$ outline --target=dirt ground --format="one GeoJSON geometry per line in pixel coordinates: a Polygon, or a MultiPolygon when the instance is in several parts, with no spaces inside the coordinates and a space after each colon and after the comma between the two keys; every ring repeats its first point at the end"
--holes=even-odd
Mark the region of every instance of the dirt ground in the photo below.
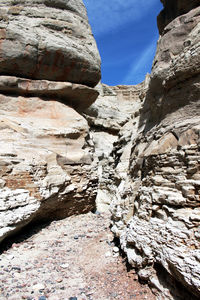
{"type": "Polygon", "coordinates": [[[10,243],[10,248],[4,250],[0,257],[0,300],[6,299],[11,300],[27,299],[28,300],[86,300],[104,300],[115,299],[126,300],[130,299],[141,300],[146,299],[151,300],[155,299],[147,285],[142,285],[138,282],[137,277],[133,270],[127,270],[125,260],[119,254],[119,250],[113,242],[113,236],[109,228],[109,217],[105,215],[98,215],[90,213],[85,215],[73,216],[63,220],[53,222],[45,226],[36,227],[28,230],[10,243]]]}

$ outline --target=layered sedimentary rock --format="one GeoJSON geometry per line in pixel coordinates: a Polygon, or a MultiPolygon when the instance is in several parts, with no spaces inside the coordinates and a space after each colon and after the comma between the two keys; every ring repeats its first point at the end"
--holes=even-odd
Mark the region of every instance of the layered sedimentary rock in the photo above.
{"type": "Polygon", "coordinates": [[[164,8],[159,15],[157,19],[158,21],[158,28],[160,33],[162,34],[162,32],[167,25],[177,17],[179,16],[187,13],[194,8],[198,7],[199,5],[199,0],[190,0],[192,1],[184,0],[161,0],[164,6],[164,8]]]}
{"type": "Polygon", "coordinates": [[[7,0],[0,3],[0,131],[0,163],[1,167],[0,192],[0,240],[33,221],[50,220],[88,211],[95,208],[95,197],[98,211],[106,211],[110,206],[112,213],[112,230],[120,240],[121,246],[128,258],[129,263],[138,270],[139,277],[156,289],[159,299],[199,299],[200,295],[200,120],[200,9],[198,1],[178,1],[163,0],[164,9],[158,18],[160,36],[151,74],[143,83],[137,86],[124,86],[110,87],[99,84],[97,90],[93,89],[100,79],[100,58],[88,24],[86,13],[82,1],[52,0],[7,0]],[[99,98],[94,103],[99,92],[99,98]]]}
{"type": "MultiPolygon", "coordinates": [[[[135,133],[131,136],[128,167],[124,164],[126,171],[122,177],[118,170],[118,166],[123,165],[123,155],[128,152],[120,138],[113,155],[121,148],[121,154],[118,158],[116,170],[114,177],[117,182],[115,196],[112,202],[113,225],[112,229],[120,239],[122,248],[127,255],[129,263],[136,268],[141,279],[149,282],[158,292],[158,299],[199,299],[200,293],[200,142],[200,8],[195,1],[181,1],[187,4],[186,12],[181,10],[176,14],[169,10],[172,1],[163,1],[166,11],[171,12],[171,16],[176,18],[163,28],[159,41],[148,88],[135,133]]],[[[178,5],[180,1],[173,1],[178,5]]]]}
{"type": "Polygon", "coordinates": [[[66,81],[84,84],[91,86],[95,86],[100,79],[100,59],[96,44],[91,32],[87,17],[86,10],[83,4],[82,0],[75,0],[71,1],[63,0],[3,0],[0,4],[0,74],[16,76],[34,79],[44,79],[56,81],[66,81]]]}
{"type": "Polygon", "coordinates": [[[94,156],[98,166],[98,190],[96,200],[97,209],[101,212],[108,211],[111,203],[116,194],[116,185],[119,180],[115,177],[116,172],[115,168],[119,157],[121,156],[122,163],[118,165],[118,171],[121,176],[126,176],[126,172],[129,164],[129,159],[131,148],[130,142],[131,140],[131,136],[135,134],[139,119],[140,110],[144,101],[146,90],[148,84],[149,76],[147,75],[146,80],[137,86],[116,86],[110,87],[106,85],[98,84],[98,90],[100,94],[97,100],[88,109],[84,111],[84,117],[87,119],[90,126],[90,133],[94,143],[95,150],[95,154],[94,156]],[[120,147],[116,150],[119,144],[121,146],[122,143],[125,149],[120,147]],[[124,152],[122,156],[122,151],[124,152]]]}
{"type": "Polygon", "coordinates": [[[81,213],[94,209],[97,186],[97,179],[96,166],[93,162],[93,145],[89,135],[89,127],[87,121],[77,112],[85,109],[94,102],[98,95],[97,91],[92,88],[100,79],[100,58],[89,26],[85,9],[82,1],[21,0],[22,1],[1,1],[0,6],[0,106],[0,164],[1,168],[0,191],[0,241],[21,228],[31,222],[50,220],[65,217],[72,214],[81,213]]]}

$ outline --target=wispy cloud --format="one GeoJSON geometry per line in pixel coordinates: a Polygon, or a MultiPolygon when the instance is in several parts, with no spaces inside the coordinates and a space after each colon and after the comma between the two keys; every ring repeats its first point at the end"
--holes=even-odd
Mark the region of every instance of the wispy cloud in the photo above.
{"type": "Polygon", "coordinates": [[[117,30],[117,28],[131,21],[137,21],[142,18],[155,3],[160,0],[139,0],[141,1],[135,0],[82,0],[85,4],[87,9],[90,22],[93,28],[93,32],[94,32],[96,36],[99,35],[104,34],[111,31],[117,30]]]}
{"type": "Polygon", "coordinates": [[[123,80],[122,84],[130,84],[134,81],[141,81],[145,78],[141,78],[141,74],[144,76],[143,74],[147,73],[149,70],[147,70],[151,67],[154,55],[155,55],[156,44],[156,40],[154,39],[144,50],[138,58],[137,61],[134,60],[131,65],[129,69],[127,74],[123,80]]]}

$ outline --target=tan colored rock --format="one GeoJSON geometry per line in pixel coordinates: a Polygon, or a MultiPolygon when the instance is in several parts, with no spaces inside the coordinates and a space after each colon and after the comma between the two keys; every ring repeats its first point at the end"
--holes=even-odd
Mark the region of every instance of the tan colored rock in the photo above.
{"type": "Polygon", "coordinates": [[[139,109],[141,108],[141,104],[144,99],[145,91],[145,85],[147,84],[149,76],[145,79],[147,80],[136,86],[116,86],[110,87],[104,84],[99,84],[96,88],[100,94],[98,98],[93,105],[90,106],[85,112],[85,116],[91,125],[97,127],[107,129],[108,131],[119,132],[123,125],[124,125],[130,120],[139,115],[139,109]]]}
{"type": "Polygon", "coordinates": [[[65,105],[54,100],[47,101],[37,97],[10,96],[0,95],[0,109],[1,113],[0,122],[1,139],[0,144],[1,185],[0,240],[34,220],[48,220],[60,218],[68,216],[72,214],[81,213],[91,210],[95,207],[95,180],[96,182],[95,167],[92,171],[92,155],[90,147],[86,141],[88,133],[88,126],[86,120],[73,109],[65,105]]]}
{"type": "Polygon", "coordinates": [[[93,87],[99,82],[101,76],[100,65],[100,59],[96,44],[91,32],[85,8],[83,4],[82,0],[75,0],[71,1],[65,0],[8,0],[0,2],[0,16],[1,20],[0,31],[0,73],[3,75],[9,75],[22,77],[32,79],[43,79],[57,81],[65,81],[87,85],[93,87]]]}
{"type": "Polygon", "coordinates": [[[121,158],[129,143],[130,149],[129,163],[126,172],[126,176],[118,176],[119,159],[114,163],[118,165],[113,177],[118,179],[116,186],[116,196],[111,203],[112,217],[112,230],[120,240],[122,248],[127,255],[129,263],[138,270],[142,279],[147,281],[152,287],[157,289],[157,299],[193,299],[197,300],[200,296],[200,237],[199,233],[200,225],[199,213],[200,197],[200,110],[200,64],[199,57],[200,41],[199,36],[200,12],[199,1],[174,1],[164,0],[166,18],[162,21],[168,23],[161,32],[147,92],[142,110],[141,109],[137,128],[131,127],[134,132],[126,146],[121,144],[119,139],[113,152],[113,157],[116,157],[117,150],[121,147],[121,158]],[[178,11],[169,10],[176,6],[178,11]]]}
{"type": "Polygon", "coordinates": [[[168,133],[162,137],[158,140],[154,140],[149,144],[145,150],[145,153],[142,155],[146,156],[162,154],[169,152],[173,149],[176,149],[178,144],[177,138],[171,133],[168,133]]]}
{"type": "Polygon", "coordinates": [[[34,80],[22,78],[11,76],[0,76],[0,93],[15,94],[25,96],[33,95],[36,96],[42,96],[48,99],[56,98],[62,100],[62,102],[80,110],[86,109],[89,106],[97,99],[98,93],[95,89],[79,84],[75,84],[68,82],[59,82],[43,80],[34,80]]]}
{"type": "Polygon", "coordinates": [[[99,179],[97,196],[96,200],[97,210],[101,212],[109,211],[110,203],[117,197],[116,188],[117,176],[121,177],[124,179],[127,178],[127,171],[129,164],[131,149],[131,137],[136,133],[139,120],[139,112],[142,106],[148,84],[148,75],[146,80],[137,86],[117,86],[109,87],[106,85],[98,85],[97,88],[100,94],[96,101],[88,109],[84,111],[84,116],[90,125],[90,132],[94,142],[96,160],[98,164],[98,179],[99,179]],[[116,171],[117,175],[116,177],[114,173],[115,164],[119,159],[116,171]],[[115,146],[119,147],[115,152],[116,157],[113,157],[113,152],[115,146]]]}
{"type": "Polygon", "coordinates": [[[96,85],[100,78],[100,57],[89,25],[85,8],[81,0],[33,0],[3,0],[0,4],[0,113],[0,176],[0,241],[19,230],[31,222],[50,220],[61,218],[74,214],[87,212],[95,208],[95,200],[97,185],[97,179],[96,164],[93,160],[93,145],[89,135],[88,122],[76,111],[81,111],[91,105],[97,98],[98,92],[91,87],[96,85]]]}

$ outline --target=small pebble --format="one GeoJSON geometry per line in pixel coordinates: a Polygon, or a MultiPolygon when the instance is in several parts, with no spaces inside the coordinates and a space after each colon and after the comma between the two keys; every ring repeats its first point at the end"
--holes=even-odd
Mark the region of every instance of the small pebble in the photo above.
{"type": "Polygon", "coordinates": [[[115,253],[114,252],[113,257],[117,258],[115,257],[119,257],[119,253],[115,253]]]}
{"type": "Polygon", "coordinates": [[[19,271],[20,273],[21,269],[22,268],[15,266],[13,266],[12,269],[13,270],[19,271]]]}
{"type": "Polygon", "coordinates": [[[40,296],[38,300],[46,300],[48,299],[44,296],[40,296]]]}
{"type": "Polygon", "coordinates": [[[113,251],[114,253],[118,253],[119,252],[119,248],[115,246],[114,248],[113,246],[113,251]]]}
{"type": "Polygon", "coordinates": [[[65,263],[67,264],[61,264],[60,266],[61,268],[65,269],[69,267],[69,264],[65,263]]]}
{"type": "Polygon", "coordinates": [[[110,294],[111,297],[115,298],[119,295],[118,294],[114,292],[110,294]]]}
{"type": "Polygon", "coordinates": [[[109,252],[109,251],[105,253],[105,257],[110,257],[112,255],[111,252],[109,252]]]}
{"type": "Polygon", "coordinates": [[[101,213],[99,211],[95,211],[95,215],[100,215],[101,213]]]}
{"type": "Polygon", "coordinates": [[[41,283],[37,284],[33,286],[34,290],[44,290],[45,288],[46,287],[42,284],[41,283]]]}

